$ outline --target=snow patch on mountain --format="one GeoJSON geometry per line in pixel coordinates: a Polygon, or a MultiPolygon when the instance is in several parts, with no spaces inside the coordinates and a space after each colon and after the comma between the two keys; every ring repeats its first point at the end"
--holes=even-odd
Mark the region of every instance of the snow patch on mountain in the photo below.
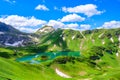
{"type": "Polygon", "coordinates": [[[64,36],[62,35],[61,33],[60,37],[64,36]]]}
{"type": "Polygon", "coordinates": [[[0,32],[0,34],[4,34],[4,32],[0,32]]]}
{"type": "Polygon", "coordinates": [[[105,41],[103,39],[102,42],[103,46],[105,43],[105,41]]]}
{"type": "Polygon", "coordinates": [[[119,55],[118,51],[116,54],[117,58],[119,55]]]}
{"type": "Polygon", "coordinates": [[[73,37],[72,35],[72,40],[76,39],[75,38],[75,34],[73,37]]]}
{"type": "Polygon", "coordinates": [[[110,39],[113,44],[114,42],[114,41],[112,37],[110,39]]]}
{"type": "Polygon", "coordinates": [[[65,78],[71,78],[71,76],[69,76],[66,74],[62,72],[56,68],[55,70],[58,75],[65,78]]]}
{"type": "Polygon", "coordinates": [[[120,43],[120,36],[119,34],[118,40],[120,43]]]}
{"type": "Polygon", "coordinates": [[[118,38],[119,44],[119,49],[120,47],[120,34],[118,38]]]}
{"type": "Polygon", "coordinates": [[[54,44],[54,49],[56,46],[56,44],[54,44]]]}
{"type": "Polygon", "coordinates": [[[105,33],[102,33],[97,37],[101,38],[104,34],[105,33]]]}
{"type": "Polygon", "coordinates": [[[80,33],[83,37],[85,39],[87,38],[82,34],[81,30],[80,33]]]}
{"type": "Polygon", "coordinates": [[[33,40],[37,42],[40,40],[36,37],[35,36],[33,40]]]}
{"type": "Polygon", "coordinates": [[[13,44],[6,42],[5,45],[7,46],[11,46],[16,47],[20,45],[23,46],[23,39],[22,41],[18,41],[13,43],[13,44]]]}
{"type": "Polygon", "coordinates": [[[47,27],[39,30],[41,32],[48,32],[49,29],[50,31],[51,27],[47,27]]]}
{"type": "Polygon", "coordinates": [[[65,41],[65,37],[64,36],[62,37],[63,41],[65,41]]]}

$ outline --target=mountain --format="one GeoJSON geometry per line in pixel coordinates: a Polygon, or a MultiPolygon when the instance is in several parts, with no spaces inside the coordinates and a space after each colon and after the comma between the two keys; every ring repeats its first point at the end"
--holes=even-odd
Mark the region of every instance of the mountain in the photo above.
{"type": "Polygon", "coordinates": [[[51,32],[55,30],[52,26],[46,26],[48,25],[44,26],[38,30],[37,29],[36,34],[40,34],[43,35],[51,32]]]}
{"type": "Polygon", "coordinates": [[[69,29],[55,29],[51,26],[45,26],[36,31],[34,34],[29,34],[23,33],[9,25],[7,25],[4,23],[0,23],[0,43],[1,45],[10,46],[25,46],[26,44],[30,45],[27,50],[30,48],[31,51],[35,53],[37,52],[41,52],[58,51],[80,51],[82,53],[88,53],[87,55],[91,54],[92,49],[95,48],[100,48],[105,50],[105,52],[115,53],[119,52],[120,44],[120,28],[114,29],[98,29],[82,31],[75,30],[69,29]],[[37,44],[32,44],[35,43],[37,44]],[[28,44],[29,43],[31,44],[28,44]]]}
{"type": "Polygon", "coordinates": [[[16,29],[11,26],[4,23],[0,22],[0,45],[9,46],[24,46],[25,45],[31,40],[28,36],[28,34],[23,33],[16,29]]]}
{"type": "Polygon", "coordinates": [[[95,46],[97,46],[108,47],[110,43],[112,48],[113,46],[117,48],[117,50],[120,46],[119,43],[120,45],[120,28],[116,28],[118,29],[97,29],[93,30],[81,31],[83,32],[69,29],[58,29],[51,32],[45,35],[40,38],[40,42],[38,46],[45,46],[43,45],[47,46],[46,51],[64,51],[68,50],[73,51],[79,51],[83,52],[83,53],[95,46]]]}
{"type": "Polygon", "coordinates": [[[12,33],[22,33],[20,31],[16,29],[11,26],[4,23],[0,22],[0,32],[4,32],[9,33],[7,32],[12,33]]]}
{"type": "MultiPolygon", "coordinates": [[[[29,37],[33,42],[35,41],[36,43],[28,46],[12,47],[0,47],[0,64],[2,65],[0,68],[0,80],[16,80],[20,79],[27,80],[39,80],[40,78],[44,80],[50,80],[52,79],[57,80],[55,79],[62,80],[102,80],[100,79],[107,80],[120,80],[120,28],[112,29],[98,29],[82,31],[75,30],[69,29],[54,29],[53,27],[49,26],[43,26],[45,27],[39,29],[36,33],[32,34],[28,34],[16,32],[16,29],[13,35],[10,30],[9,32],[1,30],[0,39],[6,37],[8,34],[9,36],[2,41],[8,41],[12,41],[8,39],[10,37],[14,38],[13,37],[17,38],[18,36],[22,35],[27,37],[28,38],[24,39],[20,37],[20,39],[29,41],[29,37]],[[64,56],[62,55],[58,56],[52,60],[46,60],[52,57],[50,56],[51,54],[53,58],[58,53],[62,52],[66,55],[66,52],[71,54],[72,55],[75,53],[73,52],[77,52],[81,55],[77,57],[71,56],[64,56]],[[60,74],[65,74],[71,77],[69,79],[60,76],[60,74]],[[24,62],[17,62],[15,61],[16,57],[18,59],[27,60],[24,62]],[[42,59],[45,61],[40,61],[42,59]],[[20,76],[22,75],[20,74],[26,74],[24,75],[20,76]],[[15,36],[17,33],[17,37],[15,36]],[[46,53],[48,53],[47,57],[46,53]],[[38,62],[35,61],[39,60],[38,61],[38,62]],[[40,64],[37,63],[40,62],[40,64]],[[7,35],[2,35],[5,34],[7,35]],[[42,54],[37,54],[40,53],[42,54]],[[30,61],[28,60],[31,59],[30,61]],[[115,73],[112,72],[114,71],[115,73]]],[[[15,39],[14,39],[15,41],[19,41],[15,39]]]]}

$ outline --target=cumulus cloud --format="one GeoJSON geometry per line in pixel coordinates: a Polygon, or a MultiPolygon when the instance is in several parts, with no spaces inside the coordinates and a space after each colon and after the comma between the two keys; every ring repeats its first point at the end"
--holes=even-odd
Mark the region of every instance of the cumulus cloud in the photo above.
{"type": "Polygon", "coordinates": [[[44,5],[40,5],[40,4],[34,8],[36,9],[34,10],[41,10],[48,11],[49,9],[44,5]]]}
{"type": "Polygon", "coordinates": [[[65,23],[55,20],[50,20],[47,24],[47,25],[52,26],[56,29],[58,28],[67,29],[80,30],[80,31],[89,30],[91,27],[91,25],[87,24],[82,24],[80,25],[77,23],[63,24],[65,23]]]}
{"type": "Polygon", "coordinates": [[[54,20],[50,20],[47,25],[52,26],[55,28],[64,28],[65,26],[65,24],[59,21],[54,20]]]}
{"type": "Polygon", "coordinates": [[[80,28],[81,31],[88,30],[91,28],[91,25],[87,24],[82,24],[81,23],[80,28]]]}
{"type": "Polygon", "coordinates": [[[23,16],[18,16],[18,15],[10,15],[10,16],[4,16],[0,18],[0,21],[13,26],[14,27],[22,31],[24,29],[25,30],[26,29],[28,32],[32,32],[33,30],[37,30],[35,29],[36,26],[41,26],[47,23],[47,22],[43,20],[36,19],[33,15],[32,17],[23,17],[23,16]],[[34,28],[34,29],[33,28],[34,28]],[[33,29],[33,30],[32,30],[33,29]],[[30,31],[29,31],[30,30],[30,31]]]}
{"type": "Polygon", "coordinates": [[[76,23],[72,23],[70,24],[66,24],[66,27],[69,28],[74,29],[79,27],[80,26],[76,23]]]}
{"type": "Polygon", "coordinates": [[[76,23],[65,24],[59,21],[54,20],[50,20],[47,25],[52,26],[56,29],[58,28],[67,29],[82,30],[80,31],[89,30],[91,27],[91,25],[87,24],[82,24],[80,25],[76,23]]]}
{"type": "Polygon", "coordinates": [[[91,28],[91,25],[87,24],[82,24],[80,25],[76,23],[72,23],[70,24],[66,24],[64,28],[65,29],[70,29],[77,30],[81,31],[88,30],[91,28]]]}
{"type": "Polygon", "coordinates": [[[52,26],[56,29],[59,28],[65,28],[63,29],[67,28],[71,29],[76,28],[79,26],[77,23],[65,24],[59,21],[55,20],[50,20],[47,25],[52,26]]]}
{"type": "MultiPolygon", "coordinates": [[[[0,17],[0,21],[13,26],[15,28],[21,31],[31,33],[31,32],[35,32],[37,30],[42,26],[46,25],[53,26],[56,30],[58,28],[67,29],[82,30],[86,30],[90,28],[90,25],[87,25],[83,24],[85,25],[80,25],[76,23],[74,23],[66,24],[62,22],[59,20],[49,20],[48,22],[43,20],[37,19],[33,16],[31,17],[27,17],[15,15],[3,15],[0,17]]],[[[70,19],[73,20],[75,19],[70,19]]],[[[72,15],[74,15],[73,13],[72,15]]]]}
{"type": "Polygon", "coordinates": [[[35,28],[35,29],[27,27],[20,27],[19,30],[20,30],[27,33],[31,33],[35,32],[40,28],[35,28]]]}
{"type": "Polygon", "coordinates": [[[3,1],[13,4],[11,3],[16,3],[16,1],[14,0],[5,0],[3,1]]]}
{"type": "Polygon", "coordinates": [[[116,28],[120,28],[120,21],[118,21],[112,20],[114,21],[105,22],[102,26],[98,27],[98,29],[103,28],[107,29],[116,28]]]}
{"type": "Polygon", "coordinates": [[[76,14],[71,14],[64,16],[61,20],[61,22],[80,22],[85,20],[85,18],[80,16],[76,14]]]}
{"type": "Polygon", "coordinates": [[[97,6],[93,4],[84,4],[86,5],[81,5],[74,7],[68,7],[68,8],[66,7],[62,7],[62,11],[72,13],[82,13],[88,16],[89,17],[94,16],[92,15],[97,15],[103,13],[103,11],[99,11],[97,10],[97,6]]]}

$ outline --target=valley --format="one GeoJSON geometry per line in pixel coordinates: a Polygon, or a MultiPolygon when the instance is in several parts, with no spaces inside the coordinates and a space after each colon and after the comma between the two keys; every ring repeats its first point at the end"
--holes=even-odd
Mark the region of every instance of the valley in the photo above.
{"type": "MultiPolygon", "coordinates": [[[[20,32],[21,33],[17,36],[12,34],[8,35],[8,38],[0,38],[1,43],[0,44],[0,80],[102,80],[100,79],[107,80],[119,80],[120,78],[119,76],[120,72],[120,28],[112,29],[97,29],[82,31],[75,30],[69,29],[54,29],[53,27],[49,26],[43,26],[45,27],[41,28],[36,32],[32,34],[27,34],[20,32]],[[17,37],[22,34],[27,38],[25,38],[17,37]],[[15,45],[13,46],[9,45],[6,45],[7,44],[5,43],[15,45]],[[14,38],[10,36],[15,36],[14,40],[10,40],[14,38]],[[20,42],[20,43],[16,45],[13,44],[16,44],[16,42],[20,42]]],[[[3,35],[4,31],[2,30],[3,28],[0,31],[1,32],[0,37],[6,37],[6,35],[3,35]]],[[[4,27],[8,26],[4,24],[4,27]]],[[[13,33],[16,34],[19,32],[15,33],[17,32],[13,33]]]]}

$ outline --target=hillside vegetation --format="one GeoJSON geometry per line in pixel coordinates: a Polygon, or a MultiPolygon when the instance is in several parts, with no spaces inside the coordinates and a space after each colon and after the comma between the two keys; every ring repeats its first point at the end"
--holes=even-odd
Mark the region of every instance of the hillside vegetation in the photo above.
{"type": "Polygon", "coordinates": [[[103,80],[120,80],[120,34],[120,30],[119,28],[115,29],[99,29],[83,31],[82,32],[74,30],[68,29],[60,29],[54,30],[51,26],[50,29],[52,29],[47,32],[43,32],[45,31],[50,28],[44,27],[42,30],[38,31],[34,34],[33,35],[37,36],[37,40],[35,44],[29,45],[22,47],[1,47],[0,50],[0,66],[1,64],[0,71],[0,80],[103,80]],[[80,51],[80,57],[64,56],[60,56],[51,61],[44,62],[39,64],[30,64],[26,62],[16,62],[15,59],[21,57],[34,54],[48,52],[55,52],[58,51],[71,51],[69,52],[76,51],[80,51]],[[63,78],[56,74],[55,70],[56,68],[68,75],[72,77],[73,78],[63,78]]]}

